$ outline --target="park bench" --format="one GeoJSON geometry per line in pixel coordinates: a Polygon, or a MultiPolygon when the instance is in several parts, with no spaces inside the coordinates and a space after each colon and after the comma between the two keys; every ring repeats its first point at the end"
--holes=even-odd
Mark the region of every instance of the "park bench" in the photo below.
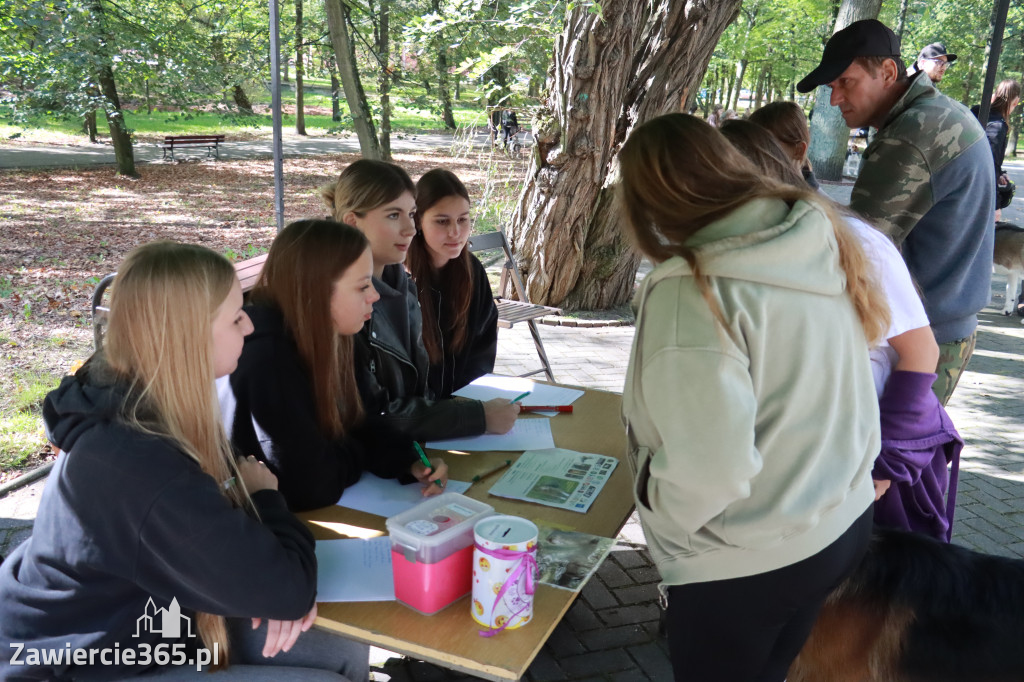
{"type": "Polygon", "coordinates": [[[542,342],[536,320],[547,315],[560,315],[562,309],[530,303],[519,271],[504,233],[500,228],[497,232],[472,236],[467,247],[472,252],[476,252],[500,249],[504,261],[502,267],[498,292],[504,291],[510,280],[518,300],[496,297],[495,301],[499,316],[498,327],[508,329],[518,322],[526,322],[530,330],[542,367],[520,375],[525,377],[544,372],[549,381],[555,381],[551,367],[542,342]]]}
{"type": "Polygon", "coordinates": [[[163,159],[166,160],[169,152],[171,160],[174,161],[174,149],[184,147],[207,147],[207,158],[214,155],[219,161],[219,144],[225,141],[225,135],[181,135],[179,136],[165,136],[162,144],[163,154],[163,159]]]}
{"type": "MultiPolygon", "coordinates": [[[[116,273],[105,276],[97,285],[93,294],[91,307],[92,312],[94,339],[94,347],[98,350],[101,346],[105,327],[109,313],[109,308],[103,298],[116,277],[116,273]]],[[[255,285],[268,254],[263,254],[253,258],[235,263],[234,267],[242,288],[243,294],[249,292],[255,285]]]]}

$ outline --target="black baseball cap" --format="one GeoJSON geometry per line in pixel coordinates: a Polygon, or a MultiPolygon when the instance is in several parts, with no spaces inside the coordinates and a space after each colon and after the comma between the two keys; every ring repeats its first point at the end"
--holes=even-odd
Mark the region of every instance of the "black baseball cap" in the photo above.
{"type": "Polygon", "coordinates": [[[834,34],[826,43],[820,65],[797,84],[797,90],[803,93],[809,92],[818,86],[830,83],[843,73],[857,57],[889,57],[900,58],[900,40],[895,33],[882,23],[874,19],[868,19],[855,22],[834,34]]]}
{"type": "Polygon", "coordinates": [[[923,48],[918,56],[918,59],[934,59],[938,57],[944,56],[947,58],[947,62],[952,63],[957,59],[957,54],[948,54],[944,45],[944,44],[936,42],[928,45],[924,48],[923,48]]]}

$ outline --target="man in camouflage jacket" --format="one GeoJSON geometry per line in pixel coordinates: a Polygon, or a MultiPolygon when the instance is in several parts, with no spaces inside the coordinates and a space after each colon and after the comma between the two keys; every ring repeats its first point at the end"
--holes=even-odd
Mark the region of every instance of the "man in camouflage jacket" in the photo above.
{"type": "Polygon", "coordinates": [[[925,308],[941,352],[934,391],[945,405],[974,349],[978,313],[989,301],[994,235],[994,180],[985,132],[967,108],[938,92],[924,72],[908,77],[900,59],[899,38],[876,19],[856,22],[835,34],[825,46],[821,64],[797,86],[804,93],[821,84],[832,87],[830,103],[839,107],[848,126],[855,128],[870,124],[879,131],[863,154],[860,174],[853,188],[851,207],[893,239],[923,294],[925,308]]]}

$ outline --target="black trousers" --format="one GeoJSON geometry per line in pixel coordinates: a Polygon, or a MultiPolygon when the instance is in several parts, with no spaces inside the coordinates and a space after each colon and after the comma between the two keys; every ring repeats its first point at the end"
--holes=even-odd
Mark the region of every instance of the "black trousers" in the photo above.
{"type": "Polygon", "coordinates": [[[789,667],[806,641],[826,597],[858,564],[866,551],[872,528],[872,512],[870,508],[834,543],[817,554],[793,565],[765,573],[741,578],[673,586],[668,589],[667,636],[676,682],[784,682],[789,667]]]}

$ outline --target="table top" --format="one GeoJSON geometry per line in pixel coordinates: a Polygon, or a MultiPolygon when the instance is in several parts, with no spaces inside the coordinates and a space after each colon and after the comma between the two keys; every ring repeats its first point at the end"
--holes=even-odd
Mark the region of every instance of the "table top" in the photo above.
{"type": "MultiPolygon", "coordinates": [[[[320,603],[316,624],[350,638],[451,669],[494,680],[518,680],[523,675],[578,593],[538,584],[531,623],[514,630],[508,630],[489,638],[479,636],[480,626],[470,617],[470,596],[463,597],[435,615],[425,616],[398,602],[320,603]]],[[[621,395],[589,388],[574,404],[574,413],[558,415],[550,420],[556,447],[615,457],[621,461],[587,514],[488,495],[488,489],[501,477],[496,475],[471,486],[465,494],[493,506],[496,513],[516,515],[550,525],[614,538],[633,510],[632,477],[625,461],[626,440],[620,417],[621,395]]],[[[350,537],[373,537],[386,534],[384,518],[334,505],[298,515],[309,523],[317,540],[350,537]]],[[[515,459],[521,453],[495,452],[461,454],[443,452],[452,479],[466,481],[511,457],[515,459]]]]}

